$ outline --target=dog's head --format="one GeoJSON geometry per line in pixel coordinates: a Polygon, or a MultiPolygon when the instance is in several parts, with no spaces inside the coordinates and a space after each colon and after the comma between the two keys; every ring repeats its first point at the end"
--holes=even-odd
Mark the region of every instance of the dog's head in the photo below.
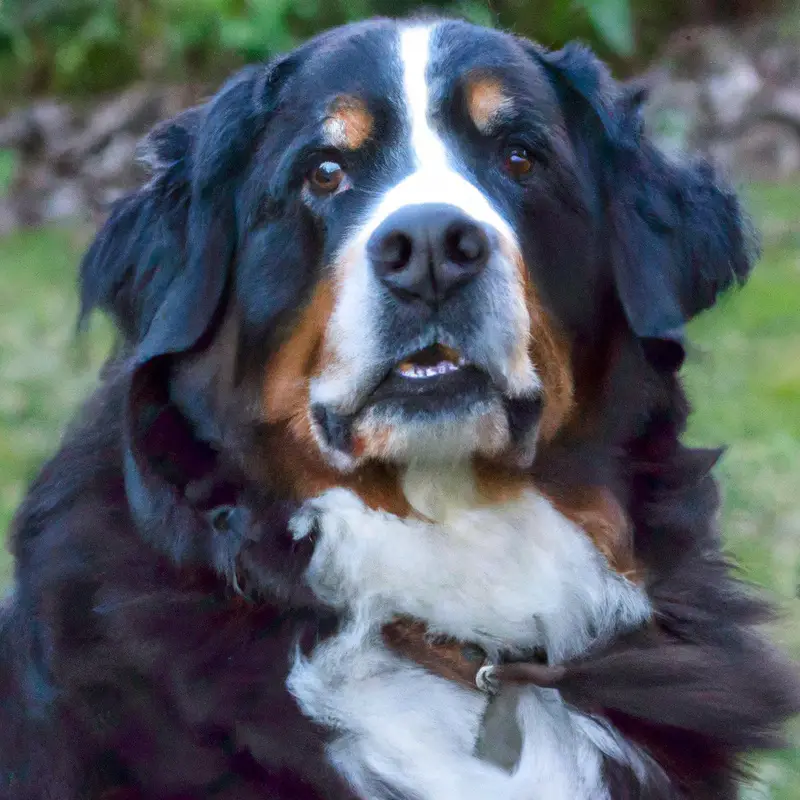
{"type": "Polygon", "coordinates": [[[208,103],[158,127],[144,145],[153,180],[117,207],[83,263],[83,307],[103,306],[116,315],[136,364],[171,354],[206,352],[224,339],[230,356],[226,380],[249,388],[247,411],[259,425],[282,427],[341,471],[367,461],[449,460],[477,456],[525,467],[532,461],[538,440],[553,438],[574,412],[574,365],[612,320],[619,319],[657,369],[672,370],[681,359],[681,327],[749,271],[751,252],[738,204],[701,162],[672,163],[643,135],[638,94],[616,85],[590,53],[576,46],[552,54],[513,36],[456,21],[400,22],[377,20],[329,31],[269,65],[245,70],[208,103]]]}

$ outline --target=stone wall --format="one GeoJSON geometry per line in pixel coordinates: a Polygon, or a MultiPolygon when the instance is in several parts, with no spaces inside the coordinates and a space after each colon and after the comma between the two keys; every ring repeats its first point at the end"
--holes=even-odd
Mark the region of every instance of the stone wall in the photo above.
{"type": "Polygon", "coordinates": [[[142,137],[157,121],[173,115],[202,98],[198,87],[171,87],[138,85],[114,97],[83,106],[57,101],[41,101],[15,111],[0,121],[0,149],[14,152],[13,174],[4,197],[0,197],[0,233],[49,221],[68,219],[100,220],[112,202],[140,183],[144,176],[137,162],[137,146],[142,137]]]}
{"type": "Polygon", "coordinates": [[[651,88],[647,114],[651,132],[665,150],[677,152],[686,150],[702,152],[736,178],[744,180],[774,180],[800,178],[800,37],[784,35],[774,22],[737,33],[718,28],[684,30],[675,35],[667,45],[662,57],[643,79],[651,88]]]}

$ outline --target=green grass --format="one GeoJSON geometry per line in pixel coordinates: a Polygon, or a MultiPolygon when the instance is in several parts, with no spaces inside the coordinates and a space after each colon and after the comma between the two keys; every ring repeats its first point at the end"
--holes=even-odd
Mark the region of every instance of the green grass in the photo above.
{"type": "MultiPolygon", "coordinates": [[[[57,448],[63,425],[92,385],[109,341],[107,326],[96,326],[93,335],[78,339],[75,334],[77,303],[75,272],[80,253],[87,241],[87,233],[64,229],[50,229],[0,238],[0,397],[0,531],[5,531],[28,483],[44,459],[57,448]]],[[[7,582],[12,565],[3,547],[0,551],[0,585],[7,582]]]]}
{"type": "MultiPolygon", "coordinates": [[[[731,445],[718,469],[724,492],[724,522],[728,546],[740,561],[745,575],[778,598],[787,615],[773,634],[800,659],[800,600],[796,597],[800,575],[800,226],[800,186],[752,186],[746,193],[765,238],[764,257],[745,290],[729,295],[717,308],[692,324],[691,333],[695,346],[685,372],[695,409],[689,437],[705,445],[731,445]]],[[[39,464],[57,445],[63,424],[89,389],[109,341],[107,327],[79,342],[74,338],[75,298],[75,265],[86,240],[86,233],[63,229],[51,229],[0,239],[0,520],[0,530],[4,530],[39,464]]],[[[800,724],[793,733],[794,748],[761,760],[755,767],[756,781],[746,796],[774,800],[800,800],[800,724]]],[[[0,585],[10,577],[10,561],[0,555],[0,585]]]]}
{"type": "MultiPolygon", "coordinates": [[[[762,232],[764,243],[763,257],[746,287],[727,296],[715,309],[693,323],[690,331],[695,350],[685,372],[695,410],[690,429],[691,440],[707,445],[730,445],[718,468],[724,496],[723,523],[728,546],[738,560],[744,575],[776,597],[786,616],[771,634],[800,659],[800,444],[800,224],[800,185],[750,187],[745,196],[762,232]]],[[[758,780],[747,797],[792,800],[800,799],[800,724],[794,724],[792,749],[762,759],[755,769],[758,780]]]]}

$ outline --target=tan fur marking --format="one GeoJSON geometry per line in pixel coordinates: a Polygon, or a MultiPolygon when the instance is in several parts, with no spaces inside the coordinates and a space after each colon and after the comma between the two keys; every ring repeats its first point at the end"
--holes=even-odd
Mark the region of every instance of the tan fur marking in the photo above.
{"type": "Polygon", "coordinates": [[[391,432],[386,426],[370,426],[365,431],[365,426],[361,425],[354,432],[353,451],[353,455],[357,458],[368,456],[375,459],[386,458],[388,453],[391,439],[391,432]]]}
{"type": "Polygon", "coordinates": [[[348,96],[343,96],[334,101],[324,124],[325,133],[333,146],[344,149],[355,150],[359,148],[368,140],[371,135],[374,123],[373,117],[360,99],[348,96]]]}
{"type": "Polygon", "coordinates": [[[633,555],[631,530],[627,517],[610,490],[604,487],[581,487],[567,492],[545,492],[557,510],[584,530],[597,548],[606,558],[611,568],[636,583],[641,577],[633,555]]]}
{"type": "Polygon", "coordinates": [[[499,115],[511,108],[512,101],[505,93],[501,83],[498,79],[493,77],[484,76],[471,80],[467,87],[467,107],[470,115],[477,129],[482,133],[490,132],[499,115]]]}
{"type": "Polygon", "coordinates": [[[329,489],[340,487],[353,491],[369,508],[390,513],[402,518],[413,515],[413,511],[402,491],[397,470],[394,466],[370,461],[349,474],[341,474],[325,463],[313,438],[306,408],[302,408],[289,423],[276,426],[268,433],[268,450],[272,455],[269,467],[271,484],[277,483],[291,496],[298,500],[302,500],[314,497],[329,489]]]}
{"type": "Polygon", "coordinates": [[[530,337],[524,357],[530,359],[542,382],[544,406],[539,435],[545,441],[551,441],[568,419],[574,403],[574,384],[569,345],[550,314],[544,306],[530,278],[528,269],[521,256],[515,255],[515,261],[530,320],[530,337]]]}
{"type": "Polygon", "coordinates": [[[325,463],[312,433],[308,413],[309,401],[308,394],[310,378],[319,372],[323,356],[322,343],[334,302],[334,290],[330,283],[321,283],[306,306],[292,333],[266,365],[262,396],[263,420],[269,424],[266,434],[267,451],[271,453],[270,461],[262,466],[271,484],[279,483],[287,493],[299,499],[307,499],[335,487],[348,488],[355,492],[368,507],[405,517],[411,513],[411,509],[401,490],[396,470],[392,467],[379,464],[368,464],[347,475],[342,475],[325,463]]]}
{"type": "Polygon", "coordinates": [[[512,502],[518,499],[524,491],[533,487],[533,482],[528,474],[496,463],[478,456],[473,462],[473,472],[475,479],[476,493],[486,505],[497,505],[512,502]]]}
{"type": "Polygon", "coordinates": [[[409,617],[397,617],[381,629],[384,640],[388,647],[404,657],[413,660],[435,674],[458,683],[466,688],[474,691],[476,687],[475,680],[483,661],[481,657],[468,657],[469,650],[465,647],[465,643],[454,638],[432,635],[428,630],[426,623],[409,617]]]}
{"type": "Polygon", "coordinates": [[[567,421],[573,408],[573,397],[574,387],[571,369],[569,346],[554,324],[549,314],[539,302],[533,291],[529,288],[529,311],[531,315],[532,327],[530,347],[531,357],[542,381],[545,402],[540,425],[540,437],[545,441],[550,441],[567,421]]]}
{"type": "Polygon", "coordinates": [[[288,340],[284,342],[266,366],[262,401],[265,421],[270,422],[284,421],[291,418],[299,407],[306,408],[308,400],[308,382],[315,371],[325,330],[333,308],[333,290],[329,283],[321,283],[306,306],[299,321],[288,340]]]}

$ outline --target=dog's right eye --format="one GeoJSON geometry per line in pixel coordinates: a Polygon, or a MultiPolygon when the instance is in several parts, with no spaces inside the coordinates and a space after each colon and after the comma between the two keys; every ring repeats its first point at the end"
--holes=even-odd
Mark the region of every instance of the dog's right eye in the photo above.
{"type": "Polygon", "coordinates": [[[326,194],[331,194],[339,189],[345,178],[345,172],[341,164],[331,160],[326,160],[314,167],[309,174],[309,184],[314,192],[321,195],[326,194]]]}
{"type": "Polygon", "coordinates": [[[533,157],[526,147],[516,146],[506,147],[503,153],[504,169],[516,180],[521,180],[532,170],[534,161],[533,157]]]}

